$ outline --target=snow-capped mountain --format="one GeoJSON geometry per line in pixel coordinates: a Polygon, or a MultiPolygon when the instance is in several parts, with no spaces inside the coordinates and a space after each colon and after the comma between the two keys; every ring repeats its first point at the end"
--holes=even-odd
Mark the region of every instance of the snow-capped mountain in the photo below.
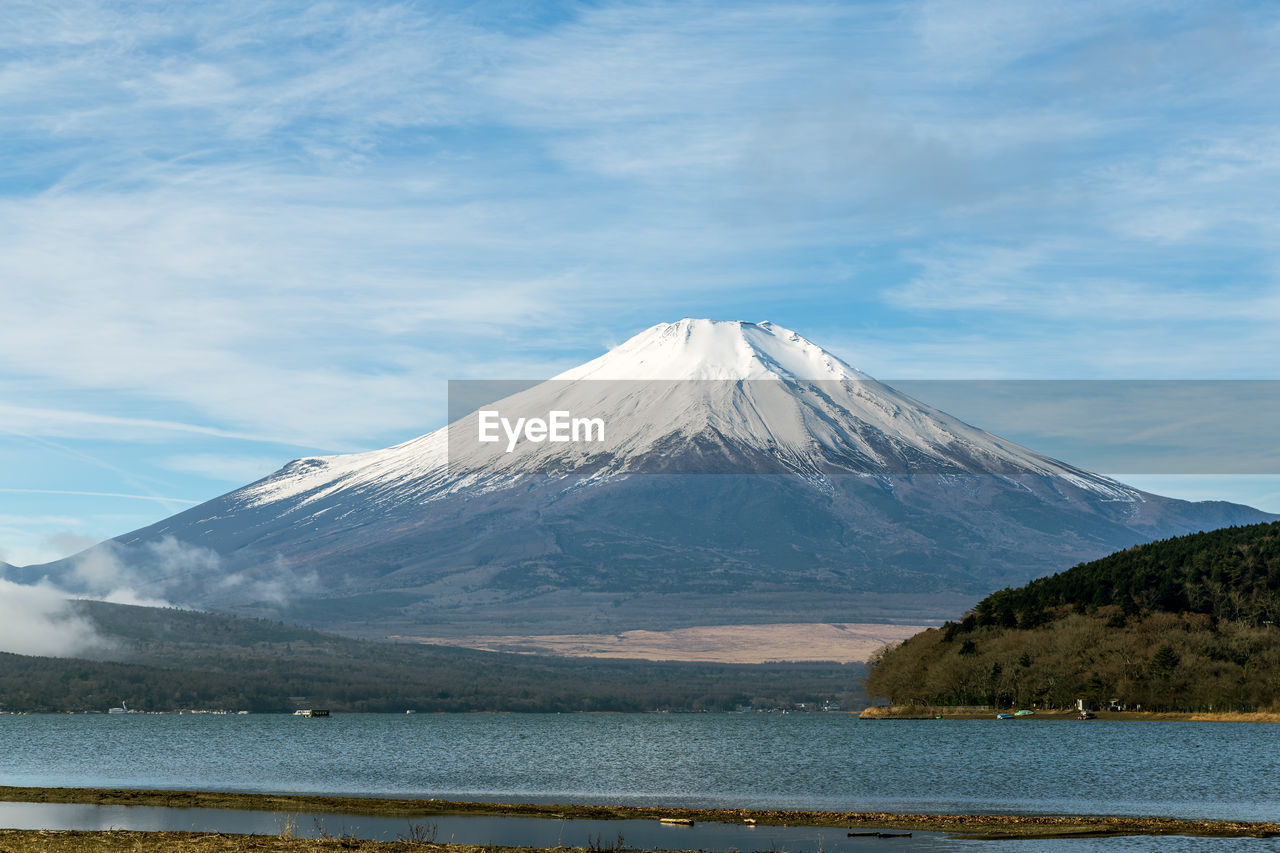
{"type": "Polygon", "coordinates": [[[559,411],[597,417],[605,427],[599,442],[564,441],[482,442],[481,412],[387,450],[296,460],[267,478],[104,545],[150,581],[146,592],[172,601],[245,612],[284,606],[292,618],[366,633],[476,631],[572,631],[742,622],[913,619],[950,615],[988,591],[1152,538],[1271,517],[1248,507],[1219,503],[1189,503],[1150,495],[1003,440],[902,395],[796,334],[775,325],[687,319],[650,328],[593,361],[481,408],[529,417],[559,411]]]}
{"type": "Polygon", "coordinates": [[[1139,493],[1107,478],[1081,471],[980,430],[909,398],[857,370],[797,334],[772,324],[687,319],[649,328],[612,351],[533,388],[492,404],[516,413],[544,413],[554,410],[604,415],[611,440],[598,446],[542,444],[523,455],[504,454],[501,443],[487,448],[466,439],[449,444],[450,435],[469,437],[479,432],[474,412],[453,425],[386,450],[300,460],[240,493],[249,507],[294,498],[308,504],[342,491],[364,491],[383,504],[432,500],[458,490],[510,485],[513,475],[590,470],[595,477],[677,468],[683,444],[711,441],[731,454],[712,471],[740,474],[743,459],[756,459],[747,472],[880,475],[922,473],[1034,475],[1059,478],[1110,499],[1133,501],[1139,493]]]}

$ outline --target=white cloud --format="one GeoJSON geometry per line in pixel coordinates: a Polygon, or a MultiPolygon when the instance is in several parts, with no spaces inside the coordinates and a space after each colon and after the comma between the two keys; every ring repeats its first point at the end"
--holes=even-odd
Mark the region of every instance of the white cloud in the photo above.
{"type": "Polygon", "coordinates": [[[142,595],[131,589],[124,587],[118,587],[100,596],[96,596],[91,600],[98,600],[110,603],[138,606],[171,608],[175,605],[163,599],[142,595]]]}
{"type": "Polygon", "coordinates": [[[33,489],[9,488],[0,488],[0,493],[13,494],[32,494],[101,497],[153,501],[168,504],[186,504],[195,505],[198,501],[151,495],[143,495],[109,492],[97,492],[73,490],[33,489]]]}
{"type": "Polygon", "coordinates": [[[97,600],[157,607],[177,606],[164,598],[166,589],[192,576],[215,576],[221,561],[217,553],[209,549],[184,543],[171,536],[166,537],[146,543],[139,555],[140,565],[134,565],[129,560],[127,551],[113,541],[101,542],[75,555],[64,583],[76,596],[97,600]]]}
{"type": "Polygon", "coordinates": [[[0,418],[7,432],[17,433],[32,432],[55,437],[113,437],[134,438],[166,433],[189,434],[254,441],[264,440],[263,436],[235,432],[202,425],[133,417],[123,417],[97,412],[4,405],[0,403],[0,418]]]}
{"type": "MultiPolygon", "coordinates": [[[[6,562],[16,566],[36,565],[67,556],[81,549],[83,540],[73,531],[85,529],[85,519],[69,515],[22,512],[0,512],[0,539],[4,544],[0,558],[0,562],[6,562]]],[[[0,495],[7,494],[0,489],[0,495]]]]}
{"type": "MultiPolygon", "coordinates": [[[[1025,320],[1057,322],[1059,336],[1098,331],[1111,326],[1121,326],[1139,337],[1153,329],[1155,323],[1184,323],[1203,328],[1206,323],[1225,322],[1259,330],[1280,320],[1280,288],[1251,281],[1222,283],[1212,290],[1187,284],[1175,287],[1166,282],[1124,278],[1107,272],[1108,267],[1122,268],[1086,240],[1062,240],[1013,246],[977,244],[935,247],[930,253],[910,252],[906,258],[920,267],[920,273],[904,283],[886,289],[882,295],[891,304],[922,314],[953,311],[1015,316],[1025,320]]],[[[1159,356],[1171,354],[1168,343],[1158,347],[1159,356]]],[[[1196,343],[1214,342],[1202,336],[1196,343]]]]}
{"type": "MultiPolygon", "coordinates": [[[[71,570],[60,587],[45,579],[35,584],[20,584],[0,577],[0,651],[39,656],[69,657],[106,646],[108,642],[98,635],[91,621],[77,612],[72,601],[82,599],[151,607],[174,607],[161,593],[169,581],[192,575],[216,575],[221,560],[215,552],[168,537],[146,544],[143,553],[148,575],[155,580],[144,581],[139,570],[124,559],[123,550],[113,542],[94,543],[94,539],[70,532],[58,532],[47,537],[45,545],[59,553],[78,552],[72,559],[71,570]]],[[[314,574],[309,581],[303,573],[291,572],[276,587],[262,582],[252,588],[274,596],[271,600],[282,601],[292,582],[315,584],[314,574]]]]}
{"type": "Polygon", "coordinates": [[[0,651],[28,655],[63,657],[71,657],[102,645],[102,641],[89,621],[75,612],[72,604],[64,592],[44,583],[29,586],[13,583],[0,577],[0,651]]]}
{"type": "Polygon", "coordinates": [[[79,553],[73,561],[70,580],[74,588],[83,590],[85,594],[92,596],[106,596],[137,582],[137,577],[133,570],[125,566],[118,556],[114,543],[106,542],[97,547],[79,553]]]}
{"type": "Polygon", "coordinates": [[[243,485],[257,480],[277,470],[290,460],[279,457],[226,454],[206,454],[181,455],[168,458],[163,463],[166,468],[176,471],[196,474],[212,479],[243,485]]]}
{"type": "MultiPolygon", "coordinates": [[[[110,542],[95,545],[93,538],[62,531],[47,537],[47,546],[57,552],[77,552],[63,589],[47,580],[25,586],[0,577],[0,651],[39,656],[72,657],[108,645],[98,634],[91,621],[77,612],[73,602],[76,598],[152,607],[174,607],[160,596],[144,593],[143,588],[163,588],[163,583],[144,584],[136,570],[122,559],[120,549],[110,542]]],[[[167,574],[214,572],[220,559],[210,550],[182,544],[170,536],[147,546],[150,569],[162,578],[167,574]]]]}
{"type": "Polygon", "coordinates": [[[92,537],[64,530],[51,534],[45,538],[45,544],[49,547],[64,555],[72,555],[85,550],[97,544],[97,540],[92,537]]]}
{"type": "Polygon", "coordinates": [[[285,604],[301,595],[319,591],[319,577],[314,571],[295,567],[281,556],[277,555],[271,566],[231,573],[219,578],[215,585],[223,590],[234,591],[240,600],[279,606],[285,604]]]}
{"type": "MultiPolygon", "coordinates": [[[[182,446],[198,437],[338,451],[388,444],[440,425],[446,377],[552,374],[594,353],[597,341],[677,316],[791,312],[787,324],[825,343],[865,328],[852,351],[867,369],[977,375],[1103,371],[1256,371],[1277,360],[1277,140],[1267,121],[1279,75],[1275,11],[1122,3],[586,4],[525,28],[485,10],[341,1],[317,5],[236,2],[183,9],[90,2],[17,5],[0,34],[0,104],[13,180],[0,197],[0,257],[4,257],[0,422],[23,434],[74,439],[88,456],[108,458],[92,441],[156,442],[158,458],[206,475],[210,456],[255,458],[271,451],[182,446]],[[855,256],[872,258],[854,275],[831,274],[855,256]]],[[[65,489],[127,495],[183,493],[160,483],[65,489]]]]}
{"type": "Polygon", "coordinates": [[[151,559],[159,564],[158,574],[162,577],[189,575],[206,575],[215,573],[219,566],[221,557],[210,549],[183,542],[172,536],[165,536],[159,540],[147,543],[146,548],[151,559]]]}

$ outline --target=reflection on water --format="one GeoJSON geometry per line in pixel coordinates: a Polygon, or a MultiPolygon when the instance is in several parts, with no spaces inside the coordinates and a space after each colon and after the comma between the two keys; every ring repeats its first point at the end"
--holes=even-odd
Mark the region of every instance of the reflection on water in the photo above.
{"type": "MultiPolygon", "coordinates": [[[[701,822],[691,826],[667,826],[652,820],[622,820],[618,821],[477,816],[425,817],[413,819],[326,814],[262,812],[236,810],[66,804],[0,803],[0,828],[68,830],[127,829],[145,831],[180,831],[278,835],[287,830],[295,837],[347,836],[379,840],[409,839],[423,832],[435,841],[485,845],[561,847],[613,846],[619,839],[629,849],[729,851],[787,851],[793,853],[853,853],[877,851],[935,851],[970,850],[997,853],[1133,853],[1172,850],[1209,853],[1220,850],[1261,851],[1280,850],[1280,841],[1269,839],[1227,839],[1168,837],[1138,837],[991,841],[964,840],[937,833],[886,830],[893,838],[849,837],[845,828],[750,826],[701,822]]],[[[858,826],[857,833],[867,833],[867,826],[858,826]]]]}
{"type": "Polygon", "coordinates": [[[914,832],[908,837],[885,839],[848,837],[845,829],[826,827],[747,826],[701,822],[691,826],[668,826],[653,820],[596,820],[474,816],[426,816],[414,819],[325,814],[261,812],[235,810],[65,804],[0,803],[0,827],[34,829],[116,829],[215,832],[276,835],[287,829],[296,837],[349,836],[379,840],[398,840],[424,831],[440,842],[512,846],[588,846],[593,842],[610,848],[621,838],[624,847],[661,850],[752,851],[756,850],[817,851],[836,853],[885,849],[934,851],[954,848],[942,834],[914,832]]]}

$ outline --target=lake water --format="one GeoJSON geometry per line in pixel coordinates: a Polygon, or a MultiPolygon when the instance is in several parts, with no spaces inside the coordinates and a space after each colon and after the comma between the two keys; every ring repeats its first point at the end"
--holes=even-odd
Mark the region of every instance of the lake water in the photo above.
{"type": "MultiPolygon", "coordinates": [[[[1013,721],[862,721],[847,715],[698,714],[694,715],[420,715],[339,715],[322,720],[270,715],[0,716],[0,785],[120,787],[412,796],[452,799],[952,813],[1112,814],[1275,821],[1280,814],[1280,726],[1220,723],[1013,721]]],[[[1131,846],[1141,842],[1112,840],[1107,849],[1162,849],[1131,846]]],[[[1028,853],[1039,843],[1019,842],[1028,853]]],[[[829,837],[821,848],[836,850],[829,837]]]]}

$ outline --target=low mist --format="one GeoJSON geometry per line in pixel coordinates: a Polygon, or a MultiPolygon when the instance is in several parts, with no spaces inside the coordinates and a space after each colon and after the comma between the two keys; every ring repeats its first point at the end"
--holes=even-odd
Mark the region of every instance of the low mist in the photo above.
{"type": "MultiPolygon", "coordinates": [[[[71,559],[70,568],[57,582],[45,578],[34,584],[22,584],[0,577],[0,651],[33,656],[73,657],[108,648],[111,642],[99,634],[92,621],[77,611],[75,600],[92,600],[151,607],[180,607],[157,593],[164,588],[165,580],[146,581],[124,555],[124,549],[108,540],[85,549],[71,559]]],[[[213,551],[184,544],[171,536],[147,545],[143,556],[150,578],[170,579],[193,573],[208,573],[218,569],[219,558],[213,551]]]]}
{"type": "Polygon", "coordinates": [[[97,633],[91,621],[76,612],[74,604],[65,592],[44,581],[35,585],[22,585],[0,578],[0,651],[34,656],[73,657],[90,649],[103,647],[106,643],[97,633]]]}

